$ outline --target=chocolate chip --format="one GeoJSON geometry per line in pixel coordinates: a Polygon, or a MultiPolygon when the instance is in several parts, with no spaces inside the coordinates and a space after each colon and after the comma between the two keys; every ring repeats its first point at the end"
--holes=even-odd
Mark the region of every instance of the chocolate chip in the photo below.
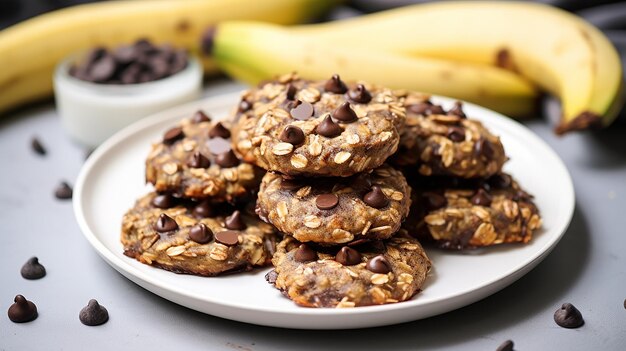
{"type": "Polygon", "coordinates": [[[513,351],[514,349],[514,344],[512,340],[507,340],[501,344],[497,349],[496,351],[513,351]]]}
{"type": "Polygon", "coordinates": [[[91,299],[86,307],[82,308],[79,314],[79,319],[84,325],[91,326],[96,326],[101,325],[105,323],[109,320],[109,315],[107,309],[99,304],[96,299],[91,299]]]}
{"type": "Polygon", "coordinates": [[[334,122],[330,116],[331,115],[327,115],[324,119],[316,128],[316,133],[326,137],[331,138],[335,137],[339,135],[343,132],[343,128],[339,124],[334,122]]]}
{"type": "Polygon", "coordinates": [[[103,82],[107,80],[112,77],[115,72],[116,66],[115,61],[111,55],[106,54],[98,60],[92,64],[89,70],[89,75],[91,79],[95,82],[103,82]]]}
{"type": "Polygon", "coordinates": [[[439,105],[431,105],[428,110],[427,113],[430,115],[434,114],[435,115],[440,115],[445,114],[445,110],[439,105]]]}
{"type": "Polygon", "coordinates": [[[213,239],[213,232],[203,223],[199,223],[190,228],[188,235],[190,239],[197,243],[201,244],[205,244],[209,242],[213,239]]]}
{"type": "Polygon", "coordinates": [[[170,145],[182,138],[184,137],[184,133],[181,127],[176,127],[169,130],[164,134],[163,139],[163,143],[167,145],[170,145]]]}
{"type": "Polygon", "coordinates": [[[299,246],[294,255],[295,260],[299,262],[305,262],[314,261],[318,259],[318,253],[313,250],[306,244],[305,245],[304,243],[299,246]]]}
{"type": "Polygon", "coordinates": [[[461,118],[466,118],[466,116],[462,108],[462,102],[458,101],[457,100],[454,104],[453,108],[452,108],[446,113],[449,115],[453,115],[457,116],[461,118]]]}
{"type": "Polygon", "coordinates": [[[233,246],[237,244],[239,236],[239,232],[230,230],[225,230],[227,231],[222,231],[215,234],[215,237],[216,241],[227,246],[233,246]]]}
{"type": "Polygon", "coordinates": [[[241,100],[238,106],[238,112],[242,113],[247,111],[251,109],[252,108],[252,104],[246,100],[241,100]]]}
{"type": "Polygon", "coordinates": [[[430,211],[433,211],[442,208],[447,205],[447,200],[445,196],[438,194],[434,192],[423,192],[422,196],[424,200],[426,209],[430,211]]]}
{"type": "Polygon", "coordinates": [[[192,212],[195,217],[200,218],[207,218],[213,216],[215,213],[211,204],[209,200],[205,200],[200,203],[193,208],[192,212]]]}
{"type": "Polygon", "coordinates": [[[266,281],[271,284],[275,284],[276,280],[277,280],[278,274],[273,268],[272,270],[268,272],[265,276],[266,281]]]}
{"type": "Polygon", "coordinates": [[[210,129],[209,133],[209,137],[212,138],[219,137],[225,139],[226,139],[230,138],[231,134],[229,130],[225,127],[223,125],[220,121],[214,127],[210,129]]]}
{"type": "Polygon", "coordinates": [[[297,89],[294,85],[290,84],[288,84],[286,92],[286,99],[291,101],[295,100],[296,92],[297,94],[297,89]]]}
{"type": "Polygon", "coordinates": [[[247,228],[247,226],[243,220],[241,214],[239,210],[235,210],[231,215],[225,218],[225,226],[227,229],[238,230],[243,230],[247,228]]]}
{"type": "Polygon", "coordinates": [[[324,89],[327,92],[331,92],[337,94],[342,94],[347,93],[348,89],[345,83],[341,80],[339,75],[338,74],[334,74],[325,84],[324,89]]]}
{"type": "Polygon", "coordinates": [[[374,257],[367,262],[366,268],[370,271],[375,273],[384,274],[391,272],[391,265],[383,255],[379,255],[374,257]]]}
{"type": "Polygon", "coordinates": [[[40,264],[37,257],[32,257],[23,265],[20,272],[23,278],[30,280],[34,280],[42,278],[46,275],[46,271],[44,266],[40,264]]]}
{"type": "Polygon", "coordinates": [[[474,194],[470,200],[470,201],[473,205],[486,207],[490,206],[492,202],[492,198],[490,194],[489,194],[483,189],[478,189],[475,194],[475,196],[474,194]]]}
{"type": "Polygon", "coordinates": [[[497,174],[495,175],[494,175],[488,179],[488,184],[493,187],[499,189],[504,189],[510,187],[512,183],[512,177],[506,174],[497,174]]]}
{"type": "Polygon", "coordinates": [[[220,167],[224,168],[228,168],[238,166],[240,162],[232,150],[230,150],[217,156],[215,161],[220,167]]]}
{"type": "Polygon", "coordinates": [[[199,151],[195,151],[197,152],[194,152],[190,159],[188,160],[187,165],[191,168],[207,168],[209,167],[211,163],[209,159],[203,155],[199,151]]]}
{"type": "Polygon", "coordinates": [[[487,159],[491,159],[494,155],[494,150],[492,145],[488,140],[484,139],[480,139],[474,146],[474,154],[477,156],[483,156],[487,158],[487,159]]]}
{"type": "Polygon", "coordinates": [[[369,192],[364,195],[363,200],[368,206],[379,209],[385,207],[389,204],[389,200],[387,196],[383,193],[380,187],[374,184],[369,192]]]}
{"type": "Polygon", "coordinates": [[[281,141],[289,143],[293,145],[299,145],[303,143],[305,139],[304,132],[300,128],[296,126],[289,125],[284,128],[279,137],[281,141]]]}
{"type": "Polygon", "coordinates": [[[33,151],[40,155],[46,155],[46,150],[37,137],[33,137],[31,140],[31,147],[33,151]]]}
{"type": "Polygon", "coordinates": [[[230,150],[231,150],[231,145],[230,141],[227,140],[220,137],[216,137],[206,141],[206,146],[208,147],[211,154],[218,155],[226,152],[230,150]]]}
{"type": "Polygon", "coordinates": [[[465,131],[463,128],[456,126],[448,126],[447,133],[447,137],[454,142],[460,142],[465,140],[465,131]]]}
{"type": "Polygon", "coordinates": [[[350,123],[356,121],[358,118],[354,110],[350,107],[350,103],[349,102],[345,102],[339,107],[333,111],[332,116],[335,119],[342,122],[346,123],[350,123]]]}
{"type": "Polygon", "coordinates": [[[201,123],[204,122],[210,122],[211,120],[211,118],[201,110],[197,110],[199,111],[196,111],[191,119],[191,122],[195,124],[201,123]]]}
{"type": "Polygon", "coordinates": [[[163,209],[167,209],[172,207],[176,204],[176,200],[172,195],[168,194],[159,194],[154,197],[151,201],[151,205],[154,207],[163,209]]]}
{"type": "Polygon", "coordinates": [[[8,316],[11,321],[16,323],[20,323],[29,322],[37,318],[38,314],[36,306],[33,302],[29,301],[22,295],[17,295],[14,300],[14,304],[11,305],[8,310],[8,316]]]}
{"type": "Polygon", "coordinates": [[[175,220],[163,213],[161,213],[154,226],[154,229],[158,232],[162,233],[174,231],[178,229],[178,225],[175,220]]]}
{"type": "Polygon", "coordinates": [[[561,308],[555,311],[554,315],[554,319],[556,324],[564,328],[577,328],[583,325],[584,321],[582,315],[579,310],[570,303],[564,303],[561,308]]]}
{"type": "Polygon", "coordinates": [[[290,191],[297,190],[303,187],[303,185],[301,181],[293,179],[281,178],[281,189],[289,190],[290,191]]]}
{"type": "Polygon", "coordinates": [[[324,210],[328,210],[332,209],[338,205],[339,199],[335,194],[322,194],[317,196],[316,201],[316,205],[319,209],[324,210]]]}
{"type": "Polygon", "coordinates": [[[406,109],[410,112],[420,115],[427,115],[429,110],[432,105],[433,104],[429,101],[424,101],[426,102],[420,102],[416,104],[411,104],[406,106],[406,109]]]}
{"type": "Polygon", "coordinates": [[[335,260],[345,266],[350,266],[355,265],[361,262],[361,254],[354,249],[347,246],[343,246],[338,252],[335,257],[335,260]]]}
{"type": "Polygon", "coordinates": [[[372,98],[371,94],[369,92],[365,87],[363,84],[358,84],[356,88],[356,90],[352,90],[348,92],[348,95],[351,100],[357,103],[360,103],[365,104],[370,102],[372,98]]]}
{"type": "Polygon", "coordinates": [[[126,46],[121,46],[117,48],[113,51],[113,56],[116,61],[120,63],[129,64],[137,58],[137,51],[135,47],[130,45],[124,45],[126,46]]]}
{"type": "Polygon", "coordinates": [[[66,182],[61,182],[57,188],[55,190],[54,194],[57,199],[65,200],[67,199],[71,199],[73,195],[73,191],[69,184],[66,182]]]}
{"type": "Polygon", "coordinates": [[[294,119],[301,120],[307,120],[312,117],[314,112],[313,105],[308,102],[299,100],[297,100],[296,103],[295,107],[290,110],[290,114],[294,119]]]}

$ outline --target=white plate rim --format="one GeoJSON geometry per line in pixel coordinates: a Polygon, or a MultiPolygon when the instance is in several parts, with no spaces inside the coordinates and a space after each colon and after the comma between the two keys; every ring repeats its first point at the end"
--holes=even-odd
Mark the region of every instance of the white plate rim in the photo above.
{"type": "MultiPolygon", "coordinates": [[[[213,300],[209,297],[193,294],[144,274],[129,262],[118,257],[102,243],[87,222],[85,214],[83,193],[92,170],[106,153],[122,141],[146,128],[195,111],[200,105],[208,109],[216,105],[223,105],[225,100],[234,102],[239,93],[230,93],[214,96],[181,105],[158,113],[136,122],[116,133],[97,148],[84,164],[75,183],[73,202],[75,217],[83,235],[105,261],[123,275],[139,285],[156,294],[181,305],[207,313],[205,308],[199,309],[194,302],[205,303],[207,307],[215,308],[216,316],[250,323],[249,318],[238,318],[222,311],[221,307],[246,312],[250,309],[226,302],[213,300]],[[184,299],[193,299],[189,302],[184,299]]],[[[490,118],[496,117],[501,128],[506,128],[508,132],[539,146],[553,159],[554,165],[560,172],[562,184],[567,190],[561,201],[568,206],[566,214],[554,227],[561,228],[559,233],[537,250],[537,253],[508,272],[505,277],[498,276],[478,287],[440,297],[429,304],[436,304],[447,300],[458,299],[457,303],[448,302],[449,309],[437,309],[432,313],[428,313],[418,318],[402,318],[395,321],[380,324],[372,323],[366,324],[370,326],[394,324],[423,318],[447,312],[485,298],[511,284],[532,269],[548,255],[560,240],[567,229],[574,214],[575,200],[573,183],[570,175],[563,162],[551,148],[535,134],[518,122],[482,107],[465,102],[464,104],[490,118]],[[508,280],[503,285],[502,280],[508,280]]],[[[324,309],[300,308],[297,313],[258,306],[252,311],[263,313],[270,313],[277,316],[283,315],[314,316],[356,316],[374,314],[386,314],[417,307],[421,307],[419,298],[406,302],[376,306],[368,306],[350,309],[324,309]]],[[[267,323],[257,321],[251,323],[280,327],[320,329],[337,329],[320,326],[300,327],[296,325],[282,325],[268,319],[267,323]]],[[[432,100],[439,103],[450,103],[458,99],[437,96],[433,96],[432,100]]],[[[345,329],[354,328],[346,325],[345,329]]]]}

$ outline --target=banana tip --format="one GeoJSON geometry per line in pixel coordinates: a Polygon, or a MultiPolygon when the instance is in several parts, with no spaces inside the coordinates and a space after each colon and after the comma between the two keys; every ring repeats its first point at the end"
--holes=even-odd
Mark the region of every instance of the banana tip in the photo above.
{"type": "Polygon", "coordinates": [[[593,129],[597,129],[602,127],[602,117],[594,112],[586,111],[580,114],[572,120],[564,121],[558,124],[555,129],[555,133],[558,135],[563,135],[572,131],[580,130],[593,129]]]}
{"type": "Polygon", "coordinates": [[[216,33],[216,28],[215,26],[211,26],[207,28],[206,28],[202,34],[201,41],[201,45],[202,53],[206,55],[211,55],[213,51],[214,41],[214,40],[216,33]]]}

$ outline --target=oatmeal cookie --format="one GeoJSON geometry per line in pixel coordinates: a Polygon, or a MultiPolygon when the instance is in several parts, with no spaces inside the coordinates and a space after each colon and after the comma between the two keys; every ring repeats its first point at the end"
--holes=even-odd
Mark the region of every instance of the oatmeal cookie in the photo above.
{"type": "Polygon", "coordinates": [[[408,236],[398,235],[388,240],[374,242],[352,247],[345,246],[333,249],[316,247],[301,243],[291,237],[287,237],[277,245],[277,251],[272,260],[275,268],[266,275],[266,279],[285,295],[299,305],[309,307],[332,307],[341,308],[394,303],[407,300],[420,291],[431,267],[431,263],[418,241],[408,236]]]}
{"type": "Polygon", "coordinates": [[[237,123],[233,130],[233,143],[235,152],[247,162],[253,163],[267,170],[294,176],[348,176],[378,167],[396,151],[400,137],[399,130],[404,126],[405,112],[400,99],[387,89],[367,84],[346,84],[336,75],[327,81],[309,81],[301,79],[294,75],[288,75],[244,93],[236,115],[237,123]]]}
{"type": "Polygon", "coordinates": [[[422,243],[433,243],[442,248],[456,250],[489,246],[506,243],[528,243],[532,238],[533,233],[541,226],[541,218],[531,195],[524,191],[510,175],[501,173],[484,180],[465,180],[436,177],[428,177],[416,178],[408,176],[413,187],[413,204],[408,218],[402,227],[415,234],[422,243]]]}
{"type": "Polygon", "coordinates": [[[421,175],[446,175],[467,178],[486,178],[499,172],[507,159],[500,139],[487,130],[479,121],[467,118],[464,113],[460,102],[447,112],[439,105],[434,105],[428,100],[428,96],[412,93],[407,96],[405,102],[407,116],[405,127],[401,133],[400,145],[397,153],[393,159],[393,163],[400,166],[415,166],[421,175]]]}
{"type": "Polygon", "coordinates": [[[123,216],[121,239],[124,249],[124,254],[146,264],[174,272],[206,276],[213,276],[229,272],[246,271],[255,267],[269,264],[277,238],[275,228],[259,220],[245,211],[238,211],[227,205],[215,206],[206,201],[198,203],[176,198],[166,194],[150,193],[137,201],[134,207],[123,216]]]}
{"type": "Polygon", "coordinates": [[[401,172],[387,165],[383,165],[375,170],[348,177],[306,178],[288,178],[269,171],[263,178],[257,201],[257,213],[263,220],[276,226],[280,231],[293,236],[298,240],[304,242],[310,241],[322,244],[341,244],[357,240],[378,240],[388,238],[399,229],[401,223],[407,215],[410,205],[410,188],[401,172]]]}
{"type": "Polygon", "coordinates": [[[210,198],[216,201],[232,201],[243,196],[249,195],[250,190],[257,188],[263,173],[258,167],[240,161],[233,152],[231,146],[229,121],[212,122],[208,116],[199,110],[192,118],[183,119],[178,126],[167,131],[160,142],[153,144],[152,149],[146,161],[146,181],[153,184],[158,192],[170,192],[180,197],[199,198],[210,198]]]}

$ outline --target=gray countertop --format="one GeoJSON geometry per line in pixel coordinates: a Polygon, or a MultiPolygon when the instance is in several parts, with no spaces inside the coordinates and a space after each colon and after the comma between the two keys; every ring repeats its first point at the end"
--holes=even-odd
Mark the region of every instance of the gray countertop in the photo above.
{"type": "MultiPolygon", "coordinates": [[[[531,272],[512,285],[488,298],[456,311],[416,322],[365,330],[326,331],[286,330],[239,323],[202,314],[167,301],[135,285],[106,264],[83,237],[74,219],[71,202],[55,200],[53,190],[62,179],[73,183],[84,161],[85,149],[71,142],[63,131],[53,106],[49,104],[24,110],[0,121],[0,305],[3,310],[0,320],[0,350],[107,350],[120,349],[163,350],[347,350],[385,349],[412,350],[495,350],[504,340],[513,339],[516,350],[623,350],[626,340],[626,226],[626,126],[622,124],[600,132],[577,134],[559,138],[552,134],[549,123],[540,119],[524,123],[553,147],[565,162],[573,177],[577,199],[576,210],[571,226],[554,251],[531,272]],[[40,317],[31,323],[14,324],[7,318],[6,312],[16,294],[22,294],[37,304],[40,317]],[[553,313],[563,302],[572,302],[582,313],[587,324],[576,330],[562,329],[553,322],[553,313]],[[94,297],[110,312],[110,322],[98,327],[86,327],[78,321],[78,311],[94,297]],[[47,277],[29,282],[20,276],[20,267],[30,256],[37,256],[47,269],[47,277]],[[30,149],[30,140],[36,134],[49,151],[43,158],[30,149]]],[[[240,89],[235,83],[223,82],[210,84],[206,91],[206,95],[240,89]]],[[[536,177],[542,177],[542,169],[536,169],[536,177]]]]}

